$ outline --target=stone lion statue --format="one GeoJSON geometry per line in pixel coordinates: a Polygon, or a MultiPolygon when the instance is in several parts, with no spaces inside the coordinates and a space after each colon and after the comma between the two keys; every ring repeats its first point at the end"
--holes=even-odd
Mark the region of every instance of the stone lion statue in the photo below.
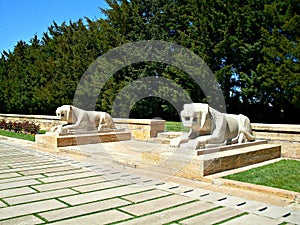
{"type": "Polygon", "coordinates": [[[54,127],[51,130],[51,132],[55,132],[59,134],[65,134],[77,132],[100,131],[104,130],[115,129],[115,126],[111,116],[105,112],[91,111],[87,111],[76,107],[71,105],[64,105],[57,108],[56,113],[57,116],[60,116],[61,120],[67,122],[67,124],[54,127]]]}
{"type": "Polygon", "coordinates": [[[208,104],[200,103],[194,103],[190,104],[185,104],[182,112],[181,110],[181,117],[183,125],[190,128],[190,132],[176,138],[170,140],[170,147],[179,147],[183,143],[187,143],[188,148],[198,149],[201,148],[205,148],[221,146],[226,144],[241,143],[255,140],[255,138],[252,134],[252,130],[249,118],[241,114],[238,115],[222,113],[208,106],[208,104]]]}

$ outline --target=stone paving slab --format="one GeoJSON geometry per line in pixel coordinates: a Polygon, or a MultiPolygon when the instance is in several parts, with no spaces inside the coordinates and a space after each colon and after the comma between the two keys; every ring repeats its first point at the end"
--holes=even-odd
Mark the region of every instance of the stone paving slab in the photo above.
{"type": "Polygon", "coordinates": [[[72,189],[82,193],[96,191],[111,188],[119,186],[121,186],[133,184],[133,182],[131,181],[114,180],[112,181],[104,181],[100,183],[85,185],[77,187],[75,187],[72,189]]]}
{"type": "Polygon", "coordinates": [[[11,188],[21,187],[25,187],[31,185],[40,184],[42,183],[38,181],[33,179],[28,179],[30,180],[19,181],[7,183],[0,184],[0,190],[3,190],[11,188]]]}
{"type": "Polygon", "coordinates": [[[56,200],[44,200],[46,201],[41,201],[37,202],[24,204],[20,205],[13,206],[2,208],[0,211],[0,220],[2,219],[6,219],[19,216],[36,213],[53,209],[62,208],[66,207],[68,205],[63,204],[63,203],[56,200]]]}
{"type": "Polygon", "coordinates": [[[152,199],[162,197],[164,197],[171,194],[172,193],[160,190],[151,190],[149,191],[136,194],[134,194],[123,197],[122,198],[130,201],[136,203],[141,202],[152,199]]]}
{"type": "Polygon", "coordinates": [[[16,224],[23,225],[27,225],[38,224],[42,224],[44,221],[40,219],[35,216],[31,215],[27,215],[29,216],[24,216],[12,219],[5,220],[0,222],[1,225],[18,225],[16,224]]]}
{"type": "Polygon", "coordinates": [[[25,180],[36,179],[41,178],[45,178],[45,176],[40,174],[36,174],[36,175],[29,176],[25,176],[10,178],[2,179],[0,180],[0,184],[3,183],[8,183],[17,182],[25,180]]]}
{"type": "Polygon", "coordinates": [[[281,223],[280,221],[269,218],[256,215],[250,214],[248,214],[224,223],[222,224],[227,225],[235,225],[239,224],[244,225],[277,225],[281,223]]]}
{"type": "Polygon", "coordinates": [[[77,194],[78,193],[70,189],[59,189],[59,190],[44,192],[37,193],[33,194],[23,195],[14,197],[6,198],[2,199],[10,205],[14,205],[23,203],[49,199],[61,197],[71,195],[77,194]]]}
{"type": "Polygon", "coordinates": [[[187,197],[178,195],[171,195],[173,196],[168,196],[161,198],[144,202],[121,208],[124,211],[134,215],[139,216],[146,214],[152,213],[167,208],[186,203],[191,202],[191,199],[187,197]]]}
{"type": "Polygon", "coordinates": [[[55,171],[44,172],[43,174],[47,177],[57,176],[73,174],[74,173],[86,172],[90,170],[75,168],[71,166],[66,166],[64,167],[57,168],[57,170],[55,171]]]}
{"type": "Polygon", "coordinates": [[[181,224],[187,225],[188,224],[202,225],[213,224],[220,222],[229,218],[234,217],[238,215],[242,214],[242,212],[238,210],[234,209],[226,208],[219,208],[221,209],[217,209],[204,214],[203,214],[181,221],[181,224]]]}
{"type": "MultiPolygon", "coordinates": [[[[43,169],[31,170],[21,172],[21,174],[26,175],[43,174],[46,176],[51,176],[51,173],[53,173],[55,177],[55,173],[64,172],[70,172],[77,171],[73,168],[75,167],[69,166],[63,165],[63,166],[47,168],[43,169]]],[[[58,175],[60,175],[59,173],[58,175]]],[[[62,173],[61,175],[63,175],[62,173]]]]}
{"type": "Polygon", "coordinates": [[[82,204],[94,201],[97,201],[111,198],[124,195],[135,193],[143,191],[147,191],[148,189],[142,187],[131,185],[127,185],[129,186],[125,186],[108,189],[104,190],[91,192],[68,197],[61,198],[59,199],[73,206],[74,205],[82,204]]]}
{"type": "Polygon", "coordinates": [[[218,200],[217,199],[214,203],[218,205],[230,207],[238,206],[239,205],[246,204],[247,201],[244,199],[239,197],[233,196],[227,196],[224,200],[224,197],[222,200],[222,198],[218,200]]]}
{"type": "Polygon", "coordinates": [[[198,201],[194,202],[192,202],[187,204],[181,205],[175,208],[165,210],[157,213],[151,214],[147,216],[141,217],[121,223],[120,224],[132,225],[141,224],[159,224],[157,223],[163,224],[170,223],[174,221],[180,220],[180,219],[189,217],[193,215],[199,214],[217,207],[216,205],[209,203],[198,201]]]}
{"type": "Polygon", "coordinates": [[[80,217],[66,220],[54,223],[52,224],[55,225],[74,225],[93,224],[106,224],[123,220],[130,218],[132,218],[131,216],[122,212],[115,210],[110,210],[108,211],[102,212],[85,216],[80,217]]]}
{"type": "Polygon", "coordinates": [[[106,181],[106,178],[99,175],[100,176],[86,178],[76,179],[77,180],[62,181],[53,183],[49,183],[32,186],[33,187],[39,191],[46,191],[60,189],[74,187],[87,184],[92,184],[94,183],[106,181]]]}
{"type": "Polygon", "coordinates": [[[105,200],[98,202],[90,203],[82,205],[67,208],[55,210],[43,213],[41,213],[38,215],[44,218],[48,221],[53,221],[65,219],[87,214],[104,210],[111,209],[122,206],[130,204],[130,202],[122,199],[115,198],[113,199],[105,200]]]}
{"type": "Polygon", "coordinates": [[[29,187],[20,187],[18,188],[3,190],[0,191],[0,198],[3,198],[13,196],[18,196],[26,194],[35,193],[36,193],[36,191],[29,187]]]}
{"type": "Polygon", "coordinates": [[[256,214],[261,215],[275,219],[279,219],[288,214],[291,212],[291,209],[290,209],[286,207],[274,206],[270,205],[266,207],[261,209],[254,212],[256,214]]]}
{"type": "MultiPolygon", "coordinates": [[[[12,173],[8,173],[0,174],[0,181],[3,179],[11,178],[23,176],[15,172],[12,173]]],[[[1,172],[1,167],[0,170],[1,172]]]]}
{"type": "Polygon", "coordinates": [[[59,176],[44,178],[38,180],[42,181],[44,183],[50,183],[60,181],[72,180],[74,179],[90,177],[95,176],[101,175],[99,173],[92,171],[88,171],[86,172],[80,173],[76,173],[67,175],[63,175],[59,176]]]}

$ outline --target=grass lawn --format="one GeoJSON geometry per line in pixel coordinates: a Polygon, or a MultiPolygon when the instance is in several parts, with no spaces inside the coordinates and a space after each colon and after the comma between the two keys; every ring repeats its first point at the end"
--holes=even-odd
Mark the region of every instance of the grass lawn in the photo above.
{"type": "MultiPolygon", "coordinates": [[[[30,134],[17,133],[5,130],[0,130],[0,136],[5,136],[15,138],[22,139],[24,140],[35,141],[35,136],[30,134]]],[[[43,130],[39,131],[39,133],[45,133],[45,131],[41,131],[43,130]]]]}
{"type": "Polygon", "coordinates": [[[294,160],[281,160],[281,161],[260,167],[251,169],[240,173],[229,175],[222,178],[250,183],[268,186],[298,192],[300,192],[300,161],[294,160]]]}
{"type": "Polygon", "coordinates": [[[189,128],[183,126],[182,123],[183,122],[178,122],[166,121],[165,130],[165,131],[169,131],[188,132],[189,130],[189,128]]]}

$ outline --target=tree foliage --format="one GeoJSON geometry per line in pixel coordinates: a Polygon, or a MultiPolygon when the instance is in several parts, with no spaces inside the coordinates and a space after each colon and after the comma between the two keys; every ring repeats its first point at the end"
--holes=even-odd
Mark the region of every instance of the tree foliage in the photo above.
{"type": "MultiPolygon", "coordinates": [[[[28,44],[20,40],[12,51],[2,52],[0,60],[0,104],[2,113],[52,114],[59,105],[72,103],[76,88],[81,77],[93,61],[112,49],[134,41],[147,40],[162,40],[180,45],[189,49],[201,57],[213,71],[222,89],[226,102],[228,112],[247,114],[255,122],[279,122],[300,123],[299,117],[300,107],[300,71],[299,58],[300,4],[298,0],[247,0],[243,1],[235,0],[229,1],[213,0],[130,0],[106,0],[109,7],[101,10],[105,17],[97,20],[86,18],[59,24],[53,22],[41,38],[34,36],[28,44]]],[[[102,89],[97,102],[97,109],[111,112],[113,104],[119,92],[129,84],[141,78],[152,76],[160,77],[174,81],[190,94],[192,101],[203,102],[207,100],[200,87],[185,73],[178,68],[163,63],[153,62],[141,62],[122,68],[110,78],[102,89]]],[[[164,99],[149,96],[134,104],[130,115],[136,117],[163,117],[168,120],[177,120],[178,116],[172,105],[164,99]]],[[[174,101],[180,97],[175,94],[174,101]]]]}

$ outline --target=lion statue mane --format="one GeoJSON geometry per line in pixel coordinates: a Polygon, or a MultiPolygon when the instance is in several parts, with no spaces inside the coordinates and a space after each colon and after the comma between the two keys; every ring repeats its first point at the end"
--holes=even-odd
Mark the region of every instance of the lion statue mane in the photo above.
{"type": "Polygon", "coordinates": [[[60,117],[62,121],[66,121],[67,124],[56,126],[51,129],[51,132],[55,132],[59,134],[66,134],[78,132],[99,131],[115,129],[115,126],[111,116],[105,112],[91,111],[87,111],[76,107],[71,105],[64,105],[56,109],[56,115],[60,117]]]}
{"type": "Polygon", "coordinates": [[[244,115],[240,114],[238,115],[222,113],[212,108],[207,104],[203,103],[192,103],[190,104],[185,104],[184,108],[181,112],[181,117],[183,125],[190,128],[189,134],[188,132],[179,137],[170,140],[170,147],[179,147],[183,143],[187,143],[188,148],[192,148],[194,149],[215,147],[230,144],[237,143],[241,143],[256,140],[252,133],[252,130],[249,118],[244,115]]]}

